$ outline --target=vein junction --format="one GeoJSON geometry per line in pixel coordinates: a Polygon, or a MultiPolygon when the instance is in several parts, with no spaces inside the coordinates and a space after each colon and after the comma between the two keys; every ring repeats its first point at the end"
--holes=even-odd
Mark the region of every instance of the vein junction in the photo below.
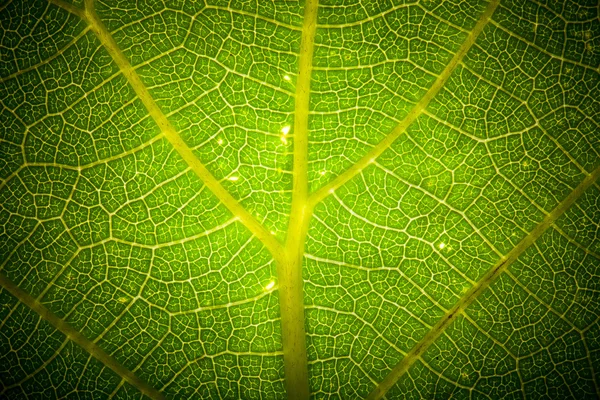
{"type": "MultiPolygon", "coordinates": [[[[298,78],[295,98],[293,195],[290,220],[285,243],[281,243],[235,199],[205,167],[181,137],[158,106],[136,72],[96,14],[92,0],[86,0],[84,11],[60,0],[49,1],[84,19],[103,45],[128,81],[163,134],[194,172],[244,226],[269,250],[277,264],[278,282],[282,323],[284,364],[288,397],[294,399],[305,399],[309,397],[308,372],[305,336],[302,267],[306,237],[314,207],[339,188],[361,172],[388,148],[422,114],[470,49],[498,6],[499,0],[492,0],[464,43],[424,96],[388,136],[355,164],[327,185],[313,193],[308,193],[307,171],[308,165],[308,123],[310,86],[318,5],[316,0],[306,1],[298,78]]],[[[530,246],[580,197],[582,193],[598,179],[600,171],[600,167],[591,174],[509,253],[505,256],[479,281],[474,284],[460,300],[405,357],[377,387],[369,398],[381,398],[460,314],[530,246]]],[[[153,398],[161,398],[159,394],[119,366],[108,356],[55,316],[36,304],[4,277],[0,277],[0,283],[23,302],[50,321],[58,329],[121,375],[128,376],[131,383],[153,398]]]]}

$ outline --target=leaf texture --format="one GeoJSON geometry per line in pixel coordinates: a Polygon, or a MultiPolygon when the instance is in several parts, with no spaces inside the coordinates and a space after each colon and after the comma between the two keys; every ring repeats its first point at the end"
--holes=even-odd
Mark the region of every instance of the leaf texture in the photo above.
{"type": "Polygon", "coordinates": [[[290,1],[11,0],[0,7],[0,398],[127,398],[318,399],[491,398],[600,398],[600,128],[600,12],[595,1],[399,1],[322,0],[290,1]]]}

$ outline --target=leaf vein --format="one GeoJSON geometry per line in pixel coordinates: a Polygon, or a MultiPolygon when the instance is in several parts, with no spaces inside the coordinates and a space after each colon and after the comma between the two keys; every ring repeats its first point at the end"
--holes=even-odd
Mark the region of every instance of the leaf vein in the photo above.
{"type": "Polygon", "coordinates": [[[424,111],[432,100],[444,86],[450,76],[473,45],[478,37],[490,20],[500,0],[492,0],[488,5],[471,32],[470,32],[460,48],[425,94],[402,121],[377,145],[356,163],[329,183],[312,193],[309,198],[309,203],[314,206],[330,195],[334,191],[358,174],[393,144],[398,137],[404,133],[408,128],[424,111]]]}
{"type": "Polygon", "coordinates": [[[497,262],[456,304],[423,338],[408,354],[401,362],[397,364],[381,383],[371,392],[367,399],[373,400],[382,398],[385,394],[408,370],[445,331],[456,318],[471,304],[526,250],[547,230],[553,225],[555,221],[567,211],[575,202],[600,176],[600,167],[598,167],[581,182],[556,208],[546,215],[540,223],[520,242],[508,253],[497,262]]]}
{"type": "Polygon", "coordinates": [[[163,134],[179,154],[196,174],[213,193],[229,210],[235,216],[259,239],[277,260],[281,251],[281,245],[274,236],[269,233],[262,224],[255,219],[221,184],[205,167],[183,140],[156,103],[139,76],[120,49],[102,22],[95,13],[93,0],[86,0],[85,18],[91,28],[138,96],[153,119],[161,130],[163,134]]]}
{"type": "Polygon", "coordinates": [[[69,324],[49,310],[33,297],[13,283],[4,273],[0,273],[0,285],[20,301],[38,314],[43,319],[50,323],[53,327],[65,335],[68,339],[72,341],[88,352],[92,356],[112,370],[145,395],[153,399],[164,399],[164,396],[155,389],[150,386],[122,365],[97,345],[84,336],[69,324]]]}

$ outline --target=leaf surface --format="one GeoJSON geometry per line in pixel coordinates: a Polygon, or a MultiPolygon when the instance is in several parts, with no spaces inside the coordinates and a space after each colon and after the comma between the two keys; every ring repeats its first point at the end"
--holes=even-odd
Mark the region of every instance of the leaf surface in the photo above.
{"type": "Polygon", "coordinates": [[[413,1],[199,2],[14,0],[1,5],[0,68],[0,397],[209,398],[585,398],[600,398],[600,287],[600,153],[600,25],[595,2],[490,1],[413,1]]]}

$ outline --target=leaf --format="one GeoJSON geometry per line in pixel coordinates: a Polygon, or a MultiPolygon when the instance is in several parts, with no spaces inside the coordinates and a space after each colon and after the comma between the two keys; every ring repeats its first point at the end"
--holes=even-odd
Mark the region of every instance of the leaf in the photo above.
{"type": "Polygon", "coordinates": [[[0,396],[4,398],[273,398],[591,398],[600,397],[600,236],[600,128],[600,27],[597,4],[590,1],[540,3],[526,0],[480,2],[402,1],[202,2],[11,0],[1,6],[0,121],[0,396]]]}

